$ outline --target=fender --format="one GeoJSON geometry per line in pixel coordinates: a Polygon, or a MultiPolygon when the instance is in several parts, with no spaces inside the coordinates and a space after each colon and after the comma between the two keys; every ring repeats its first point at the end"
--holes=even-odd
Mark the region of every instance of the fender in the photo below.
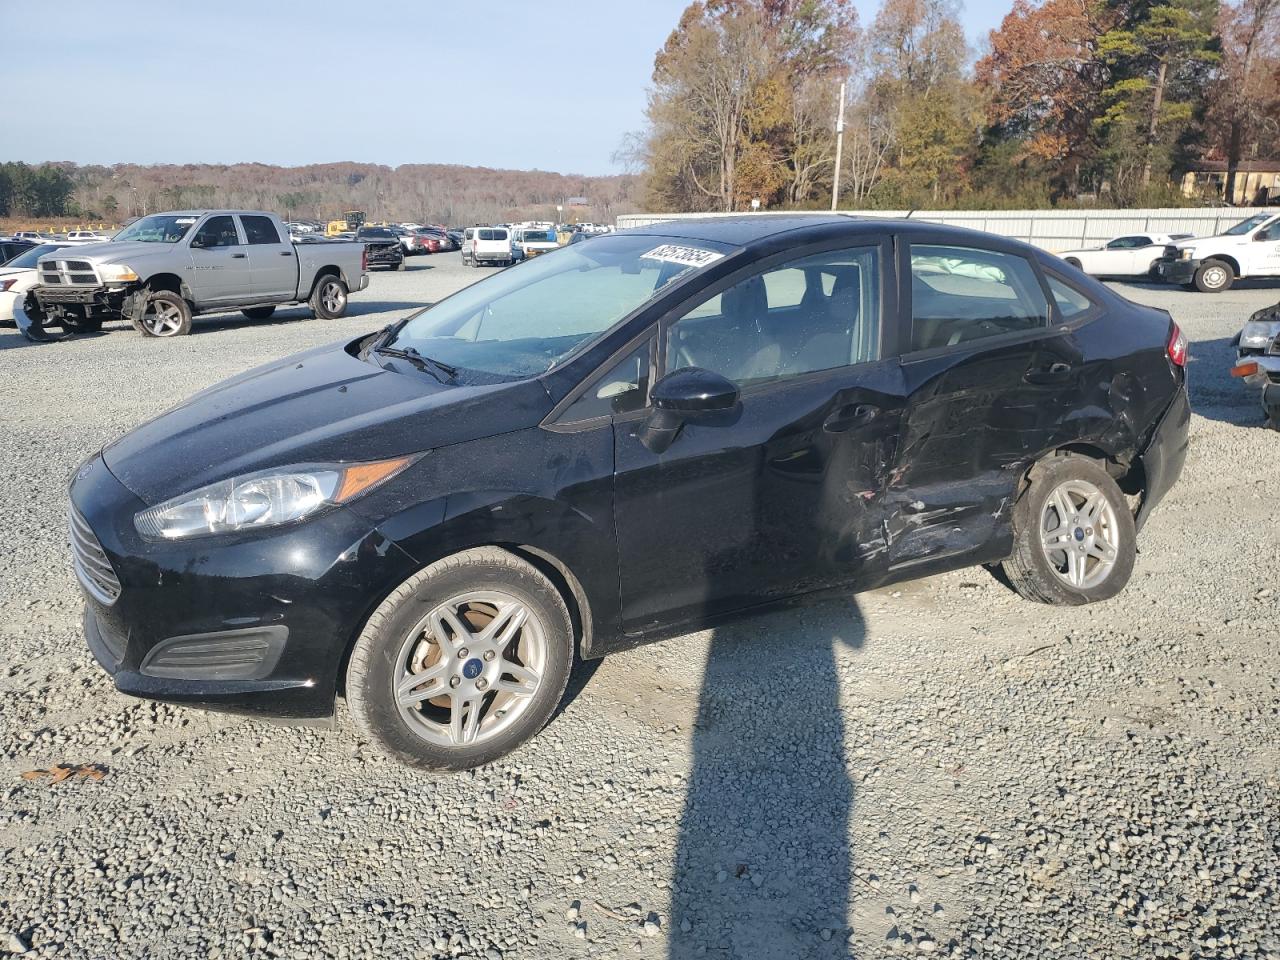
{"type": "Polygon", "coordinates": [[[585,660],[601,656],[621,633],[617,555],[610,512],[602,521],[563,501],[549,499],[514,490],[477,490],[448,496],[410,507],[380,524],[377,531],[412,557],[419,568],[471,547],[498,545],[535,558],[554,567],[568,589],[567,604],[579,607],[576,613],[581,629],[581,654],[585,660]]]}

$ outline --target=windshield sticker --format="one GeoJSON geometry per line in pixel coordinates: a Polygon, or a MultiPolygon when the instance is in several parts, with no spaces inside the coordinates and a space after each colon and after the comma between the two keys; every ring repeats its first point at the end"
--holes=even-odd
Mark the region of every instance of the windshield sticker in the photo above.
{"type": "Polygon", "coordinates": [[[180,225],[187,225],[195,223],[198,218],[194,217],[179,217],[174,219],[174,223],[180,225]]]}
{"type": "Polygon", "coordinates": [[[648,259],[676,263],[696,268],[704,267],[722,258],[724,254],[700,248],[673,244],[663,244],[641,255],[641,259],[648,259]]]}

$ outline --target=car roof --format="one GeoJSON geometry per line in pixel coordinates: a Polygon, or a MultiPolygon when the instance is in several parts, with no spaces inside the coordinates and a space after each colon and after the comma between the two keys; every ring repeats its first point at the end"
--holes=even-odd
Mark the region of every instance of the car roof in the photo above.
{"type": "Polygon", "coordinates": [[[958,242],[993,247],[1036,249],[1020,241],[981,231],[923,220],[854,216],[838,214],[785,214],[771,215],[749,214],[661,221],[642,227],[618,231],[615,235],[630,234],[717,242],[733,246],[747,247],[793,231],[818,229],[819,235],[854,236],[895,233],[909,237],[926,234],[935,242],[940,235],[958,242]]]}
{"type": "Polygon", "coordinates": [[[267,211],[242,209],[187,209],[185,210],[173,210],[159,211],[150,215],[167,216],[202,216],[210,214],[227,215],[270,215],[267,211]]]}

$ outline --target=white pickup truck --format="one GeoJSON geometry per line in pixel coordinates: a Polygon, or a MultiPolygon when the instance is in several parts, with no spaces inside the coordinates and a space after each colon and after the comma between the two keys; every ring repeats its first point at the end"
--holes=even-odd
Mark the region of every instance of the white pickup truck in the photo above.
{"type": "Polygon", "coordinates": [[[1250,278],[1280,278],[1280,211],[1253,215],[1216,236],[1189,239],[1165,247],[1164,255],[1156,263],[1155,272],[1162,279],[1204,292],[1220,292],[1229,289],[1235,280],[1250,278]]]}
{"type": "Polygon", "coordinates": [[[62,249],[39,258],[37,285],[31,290],[43,325],[60,325],[71,333],[99,330],[105,320],[124,317],[145,336],[168,337],[188,334],[195,314],[239,310],[251,320],[267,319],[279,305],[307,303],[317,317],[332,319],[345,314],[350,290],[364,290],[369,283],[365,245],[342,241],[294,244],[279,217],[262,211],[198,210],[154,214],[135,221],[108,242],[62,249]]]}

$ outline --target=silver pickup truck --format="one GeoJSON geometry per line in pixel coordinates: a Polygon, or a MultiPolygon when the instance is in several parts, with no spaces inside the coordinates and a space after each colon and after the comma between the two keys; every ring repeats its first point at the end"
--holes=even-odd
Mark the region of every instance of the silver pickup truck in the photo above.
{"type": "Polygon", "coordinates": [[[32,291],[43,325],[60,325],[69,332],[98,331],[105,320],[125,318],[145,336],[166,337],[188,334],[195,314],[239,310],[252,320],[267,319],[279,305],[307,303],[318,318],[338,318],[346,312],[349,291],[366,289],[369,279],[364,245],[343,240],[294,245],[279,217],[260,211],[200,210],[159,213],[136,220],[109,242],[64,248],[38,259],[37,284],[32,291]]]}

